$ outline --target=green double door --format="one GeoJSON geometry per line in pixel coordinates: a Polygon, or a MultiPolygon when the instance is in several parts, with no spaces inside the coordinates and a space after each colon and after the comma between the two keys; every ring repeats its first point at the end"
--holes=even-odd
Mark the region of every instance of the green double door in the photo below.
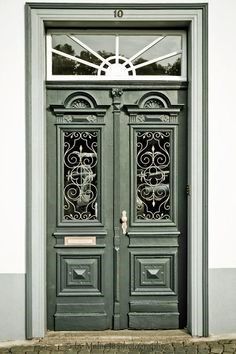
{"type": "Polygon", "coordinates": [[[135,329],[156,329],[183,328],[186,324],[186,222],[186,157],[187,153],[186,126],[186,90],[151,86],[139,87],[134,84],[119,86],[99,86],[85,85],[75,88],[50,86],[47,91],[47,206],[47,304],[48,330],[72,330],[135,329]]]}

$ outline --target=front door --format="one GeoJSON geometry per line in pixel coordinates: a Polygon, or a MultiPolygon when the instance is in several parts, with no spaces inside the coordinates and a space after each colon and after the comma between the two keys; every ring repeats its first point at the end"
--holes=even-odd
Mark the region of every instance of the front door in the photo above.
{"type": "Polygon", "coordinates": [[[57,88],[52,85],[47,92],[48,111],[47,120],[47,179],[48,211],[47,258],[48,330],[71,330],[136,329],[158,329],[183,328],[186,324],[186,159],[187,152],[186,127],[186,92],[185,88],[149,86],[123,85],[93,86],[91,84],[72,89],[64,87],[57,88]]]}

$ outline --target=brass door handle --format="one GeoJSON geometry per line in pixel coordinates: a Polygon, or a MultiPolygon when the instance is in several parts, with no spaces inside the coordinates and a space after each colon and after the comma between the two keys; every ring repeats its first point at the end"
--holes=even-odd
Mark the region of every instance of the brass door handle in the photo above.
{"type": "Polygon", "coordinates": [[[121,221],[121,227],[124,235],[128,234],[127,233],[128,224],[127,221],[128,223],[127,213],[124,209],[121,214],[120,223],[121,221]]]}

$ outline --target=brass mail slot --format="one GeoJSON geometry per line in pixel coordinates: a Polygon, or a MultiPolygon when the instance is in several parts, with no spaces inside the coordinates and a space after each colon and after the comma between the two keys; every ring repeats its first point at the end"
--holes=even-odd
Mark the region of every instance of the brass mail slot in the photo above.
{"type": "Polygon", "coordinates": [[[71,246],[91,246],[96,245],[96,238],[95,236],[83,237],[85,236],[77,237],[73,237],[68,236],[64,237],[64,245],[71,246]]]}

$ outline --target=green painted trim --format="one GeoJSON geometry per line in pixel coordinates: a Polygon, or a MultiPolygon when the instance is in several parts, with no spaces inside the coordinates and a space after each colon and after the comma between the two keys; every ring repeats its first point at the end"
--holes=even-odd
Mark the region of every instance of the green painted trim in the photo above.
{"type": "Polygon", "coordinates": [[[203,232],[202,236],[203,240],[203,275],[202,273],[203,281],[203,336],[207,337],[209,334],[209,307],[208,298],[209,294],[208,273],[208,7],[207,5],[202,8],[203,24],[203,54],[203,78],[202,76],[203,84],[203,128],[202,126],[203,134],[203,199],[203,232]]]}
{"type": "Polygon", "coordinates": [[[165,90],[169,90],[188,89],[188,83],[179,81],[178,82],[168,81],[169,82],[161,81],[151,81],[145,82],[136,80],[131,82],[126,80],[112,83],[109,79],[108,81],[103,81],[101,82],[97,81],[90,83],[87,81],[46,81],[46,88],[49,89],[56,89],[56,90],[65,88],[70,89],[78,89],[78,84],[81,89],[92,89],[94,88],[103,90],[104,88],[108,89],[124,87],[126,91],[127,90],[132,90],[135,88],[140,88],[141,84],[143,89],[153,89],[154,86],[158,90],[164,89],[165,90]]]}
{"type": "MultiPolygon", "coordinates": [[[[117,7],[121,8],[121,4],[95,4],[47,3],[27,3],[25,7],[26,15],[26,84],[27,88],[26,97],[26,103],[27,119],[26,124],[27,150],[26,154],[27,162],[27,183],[26,187],[27,209],[27,223],[26,228],[27,236],[27,288],[27,337],[41,336],[44,330],[43,326],[45,314],[40,312],[45,307],[43,291],[38,289],[34,289],[33,284],[42,284],[44,277],[43,252],[45,245],[44,240],[38,241],[30,237],[35,232],[35,226],[31,220],[34,215],[33,210],[33,203],[39,199],[40,220],[44,220],[43,202],[34,190],[32,192],[33,185],[32,174],[35,173],[32,169],[33,158],[37,151],[31,143],[33,138],[38,137],[41,143],[44,129],[44,121],[41,122],[42,126],[37,125],[36,116],[40,118],[42,112],[43,94],[43,57],[44,53],[42,46],[43,24],[51,20],[58,24],[60,23],[60,10],[53,15],[53,10],[94,9],[113,9],[117,7]],[[35,249],[39,245],[42,249],[39,250],[40,267],[43,267],[40,275],[38,271],[35,278],[34,276],[35,262],[34,257],[36,253],[35,249]],[[32,60],[38,56],[38,67],[32,66],[32,60]],[[31,122],[32,116],[32,108],[34,111],[34,123],[31,122]],[[36,135],[36,128],[40,128],[38,133],[36,135]],[[34,314],[31,313],[34,308],[34,314]],[[37,43],[40,38],[41,42],[37,43]]],[[[207,75],[207,39],[204,35],[202,48],[203,53],[197,53],[202,55],[203,75],[197,82],[204,89],[199,97],[203,99],[203,104],[200,108],[200,114],[203,107],[204,110],[202,131],[203,153],[202,167],[203,171],[200,183],[200,188],[202,192],[203,204],[201,219],[203,224],[199,228],[203,236],[201,250],[198,242],[194,239],[195,245],[200,255],[194,254],[195,259],[199,264],[202,255],[203,256],[202,267],[202,281],[201,288],[202,300],[197,293],[193,303],[201,305],[202,313],[199,319],[195,312],[196,317],[194,325],[195,327],[196,335],[207,335],[208,331],[208,292],[207,287],[208,283],[207,236],[207,186],[208,180],[207,167],[207,83],[206,79],[207,75]],[[199,322],[202,315],[203,324],[199,322]]],[[[202,28],[207,34],[207,16],[208,6],[206,3],[186,4],[137,4],[122,4],[122,8],[129,9],[166,10],[173,15],[173,24],[180,23],[186,26],[194,22],[201,33],[202,28]],[[187,13],[181,13],[178,17],[174,10],[194,10],[187,13]]],[[[42,150],[37,157],[39,161],[41,170],[40,171],[38,192],[43,190],[42,178],[45,174],[44,157],[43,155],[45,146],[42,146],[42,150]]],[[[109,20],[108,23],[120,24],[124,25],[129,22],[129,18],[119,21],[109,20]]],[[[194,289],[194,284],[198,282],[195,269],[195,279],[191,280],[190,286],[194,289]]],[[[39,231],[44,232],[44,225],[41,226],[39,231]]],[[[98,24],[102,25],[102,20],[97,19],[98,24]]],[[[138,20],[131,24],[138,26],[138,20]]],[[[153,19],[150,24],[154,24],[153,19]]]]}
{"type": "Polygon", "coordinates": [[[104,3],[85,3],[81,4],[77,3],[47,3],[41,2],[35,3],[27,2],[26,5],[33,9],[89,9],[94,8],[92,9],[104,8],[111,9],[115,8],[136,9],[174,9],[172,10],[179,9],[203,9],[209,5],[206,3],[193,3],[189,4],[179,3],[173,3],[163,4],[165,3],[156,4],[146,3],[148,4],[132,3],[118,3],[120,2],[110,4],[104,3]]]}

